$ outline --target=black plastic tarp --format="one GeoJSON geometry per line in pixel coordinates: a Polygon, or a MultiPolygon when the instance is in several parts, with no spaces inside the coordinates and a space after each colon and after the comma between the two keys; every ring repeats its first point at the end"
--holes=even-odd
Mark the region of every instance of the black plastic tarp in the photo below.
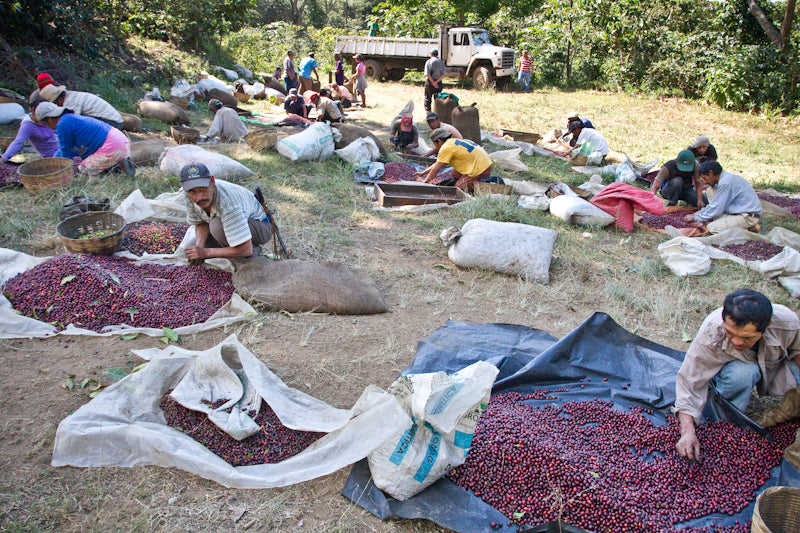
{"type": "MultiPolygon", "coordinates": [[[[597,312],[561,340],[542,331],[519,325],[499,324],[474,324],[450,321],[418,343],[416,356],[401,375],[441,371],[452,373],[480,360],[492,363],[500,370],[491,394],[514,392],[527,393],[540,388],[566,388],[570,392],[559,392],[557,403],[598,399],[613,401],[615,407],[625,410],[635,405],[654,409],[653,421],[657,424],[663,423],[675,398],[675,381],[684,353],[646,340],[625,330],[605,314],[597,312]]],[[[368,463],[364,459],[353,467],[342,494],[382,519],[397,518],[423,518],[460,533],[517,532],[517,526],[506,526],[508,518],[481,500],[446,479],[441,479],[417,495],[405,501],[398,501],[386,495],[371,483],[368,463]],[[503,524],[500,529],[491,529],[490,522],[503,524]]],[[[712,388],[703,416],[710,421],[726,420],[754,430],[762,430],[728,402],[715,394],[712,388]]],[[[697,527],[712,523],[721,526],[748,521],[753,513],[753,503],[735,516],[716,514],[683,525],[697,527]]],[[[778,484],[800,487],[800,474],[784,460],[761,490],[778,484]]]]}

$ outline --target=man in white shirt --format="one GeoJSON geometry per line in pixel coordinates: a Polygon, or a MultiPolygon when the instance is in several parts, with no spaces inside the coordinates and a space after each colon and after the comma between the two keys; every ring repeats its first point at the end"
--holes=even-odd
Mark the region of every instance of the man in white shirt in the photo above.
{"type": "Polygon", "coordinates": [[[212,98],[209,102],[209,110],[216,115],[207,133],[207,138],[218,137],[224,142],[239,142],[248,132],[246,127],[239,117],[238,113],[234,109],[224,106],[220,100],[212,98]]]}
{"type": "Polygon", "coordinates": [[[581,120],[575,120],[569,123],[569,130],[577,141],[574,148],[580,148],[585,142],[591,142],[593,147],[591,152],[599,152],[604,157],[609,154],[610,149],[607,142],[601,134],[596,129],[590,128],[586,128],[581,120]]]}
{"type": "Polygon", "coordinates": [[[121,131],[123,124],[123,119],[120,113],[110,104],[98,96],[90,93],[74,91],[67,91],[64,86],[47,85],[40,90],[40,96],[45,99],[61,107],[64,107],[79,115],[89,116],[107,123],[121,131]]]}

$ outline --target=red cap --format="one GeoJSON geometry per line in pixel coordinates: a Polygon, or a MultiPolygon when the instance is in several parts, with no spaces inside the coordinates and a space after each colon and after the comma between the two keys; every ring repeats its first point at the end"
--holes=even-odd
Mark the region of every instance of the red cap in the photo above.
{"type": "Polygon", "coordinates": [[[55,84],[54,80],[49,74],[45,73],[41,73],[36,77],[38,89],[40,89],[48,85],[55,84]]]}
{"type": "Polygon", "coordinates": [[[403,131],[412,131],[413,125],[413,120],[411,116],[405,116],[400,119],[400,124],[402,132],[403,131]]]}

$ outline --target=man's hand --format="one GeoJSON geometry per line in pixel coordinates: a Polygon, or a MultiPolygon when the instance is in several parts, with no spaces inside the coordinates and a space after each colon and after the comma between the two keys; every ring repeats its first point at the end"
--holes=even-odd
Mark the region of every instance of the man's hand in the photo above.
{"type": "Polygon", "coordinates": [[[676,448],[678,455],[693,462],[699,461],[701,459],[700,452],[700,443],[694,431],[682,435],[676,446],[676,448]]]}
{"type": "Polygon", "coordinates": [[[209,257],[208,251],[206,248],[199,246],[194,246],[186,248],[186,254],[189,259],[192,263],[198,263],[203,261],[209,257]]]}
{"type": "Polygon", "coordinates": [[[703,199],[702,200],[702,195],[698,197],[697,203],[697,207],[701,209],[706,205],[703,199]]]}
{"type": "Polygon", "coordinates": [[[686,215],[683,220],[687,223],[690,223],[694,222],[694,214],[690,213],[691,214],[686,215]]]}

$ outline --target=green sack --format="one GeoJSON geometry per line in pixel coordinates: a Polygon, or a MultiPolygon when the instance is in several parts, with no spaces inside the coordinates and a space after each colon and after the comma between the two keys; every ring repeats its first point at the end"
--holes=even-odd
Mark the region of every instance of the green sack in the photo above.
{"type": "Polygon", "coordinates": [[[592,153],[593,149],[593,142],[589,141],[585,141],[587,142],[582,143],[579,150],[578,154],[580,155],[584,155],[588,157],[592,153]]]}
{"type": "Polygon", "coordinates": [[[445,99],[449,96],[450,96],[455,100],[456,104],[458,104],[459,100],[457,96],[451,93],[443,92],[438,93],[434,96],[437,98],[445,99]]]}

